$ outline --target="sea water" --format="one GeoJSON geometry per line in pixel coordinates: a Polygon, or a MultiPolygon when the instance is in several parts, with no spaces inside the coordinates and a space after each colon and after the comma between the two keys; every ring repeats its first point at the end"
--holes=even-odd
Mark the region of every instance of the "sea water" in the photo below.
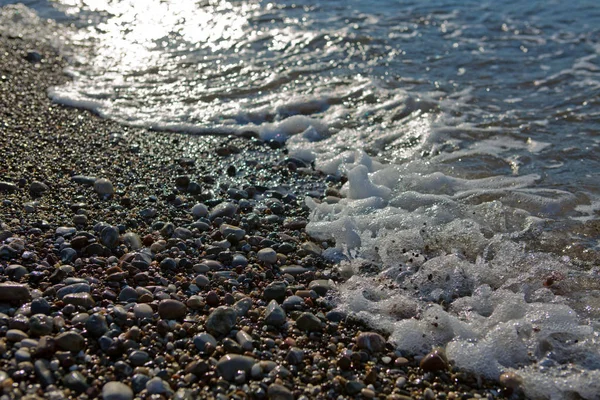
{"type": "Polygon", "coordinates": [[[348,280],[339,286],[338,307],[389,333],[391,342],[406,355],[422,355],[435,346],[445,346],[450,359],[461,368],[496,380],[502,372],[513,371],[523,377],[525,394],[533,398],[600,398],[600,271],[598,254],[600,233],[600,4],[596,1],[433,1],[300,0],[296,1],[220,0],[189,1],[31,0],[21,6],[0,0],[0,31],[47,40],[62,49],[70,61],[71,83],[48,90],[56,102],[87,108],[124,124],[199,134],[234,134],[253,131],[264,139],[286,142],[291,155],[309,161],[327,174],[347,176],[342,199],[334,205],[306,197],[311,214],[307,232],[328,247],[323,255],[338,262],[348,280]]]}

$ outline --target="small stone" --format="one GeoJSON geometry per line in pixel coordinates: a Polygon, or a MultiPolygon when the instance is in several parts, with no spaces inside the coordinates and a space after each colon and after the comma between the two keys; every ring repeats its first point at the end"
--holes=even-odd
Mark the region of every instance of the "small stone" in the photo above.
{"type": "Polygon", "coordinates": [[[291,391],[284,386],[279,384],[274,383],[269,386],[267,392],[269,400],[294,400],[294,396],[291,391]]]}
{"type": "Polygon", "coordinates": [[[94,189],[99,195],[104,196],[109,196],[113,194],[114,194],[114,188],[110,180],[103,178],[99,178],[101,179],[97,179],[94,183],[94,189]]]}
{"type": "Polygon", "coordinates": [[[365,384],[359,381],[352,380],[347,382],[345,387],[346,391],[349,395],[354,396],[361,392],[366,386],[365,384]]]}
{"type": "Polygon", "coordinates": [[[35,182],[32,182],[29,188],[29,191],[31,195],[36,196],[40,196],[50,188],[47,185],[42,182],[37,181],[33,181],[35,182]]]}
{"type": "Polygon", "coordinates": [[[119,238],[119,232],[115,227],[111,226],[107,226],[102,229],[100,236],[100,242],[105,246],[109,248],[113,248],[117,245],[119,238]]]}
{"type": "Polygon", "coordinates": [[[236,334],[236,339],[239,344],[244,351],[252,351],[254,347],[252,336],[250,334],[243,330],[239,330],[236,334]]]}
{"type": "Polygon", "coordinates": [[[300,310],[304,307],[305,303],[303,298],[295,295],[286,298],[282,304],[282,308],[287,311],[296,310],[300,310]]]}
{"type": "Polygon", "coordinates": [[[34,314],[29,320],[29,330],[31,335],[39,337],[52,333],[54,325],[53,322],[53,318],[44,314],[34,314]]]}
{"type": "Polygon", "coordinates": [[[142,242],[139,236],[139,235],[136,234],[132,232],[128,232],[124,234],[122,238],[123,242],[129,249],[133,250],[137,250],[141,248],[142,246],[142,242]]]}
{"type": "Polygon", "coordinates": [[[312,332],[322,331],[322,324],[319,318],[313,314],[309,312],[304,312],[297,318],[296,322],[296,326],[301,330],[312,332]]]}
{"type": "Polygon", "coordinates": [[[82,393],[86,391],[89,387],[89,386],[85,378],[79,371],[74,371],[67,374],[63,379],[63,384],[68,388],[78,393],[82,393]]]}
{"type": "Polygon", "coordinates": [[[239,371],[244,371],[245,374],[249,374],[256,361],[255,359],[250,357],[234,354],[227,354],[220,359],[217,363],[216,367],[218,372],[225,380],[229,381],[233,381],[239,371]]]}
{"type": "Polygon", "coordinates": [[[284,266],[280,268],[281,273],[284,274],[289,274],[295,277],[296,276],[303,274],[310,270],[307,268],[303,267],[299,265],[287,265],[289,266],[284,266]]]}
{"type": "Polygon", "coordinates": [[[275,300],[282,303],[285,298],[286,293],[287,289],[285,282],[276,281],[271,283],[266,286],[263,292],[263,296],[265,300],[269,301],[271,300],[275,300]]]}
{"type": "Polygon", "coordinates": [[[242,240],[246,234],[245,230],[235,226],[227,224],[222,224],[219,229],[223,237],[228,240],[231,239],[238,242],[242,240]]]}
{"type": "Polygon", "coordinates": [[[301,248],[305,251],[309,253],[317,255],[321,255],[322,253],[322,248],[320,247],[316,244],[312,242],[306,242],[302,243],[301,248]]]}
{"type": "Polygon", "coordinates": [[[193,342],[196,347],[199,351],[203,352],[207,350],[207,346],[214,349],[217,345],[217,340],[211,334],[204,332],[201,333],[194,337],[193,342]]]}
{"type": "Polygon", "coordinates": [[[143,365],[147,362],[149,361],[150,357],[148,353],[144,351],[136,350],[131,353],[128,358],[131,365],[135,366],[139,366],[143,365]]]}
{"type": "Polygon", "coordinates": [[[53,375],[49,368],[49,362],[43,359],[41,360],[37,360],[34,364],[34,368],[36,375],[43,387],[45,387],[54,384],[55,382],[53,375]]]}
{"type": "Polygon", "coordinates": [[[197,219],[200,218],[205,217],[207,216],[209,211],[208,210],[207,206],[201,203],[197,203],[192,207],[191,212],[193,216],[197,219]]]}
{"type": "Polygon", "coordinates": [[[75,225],[79,225],[83,226],[87,225],[88,221],[88,220],[87,216],[82,214],[77,214],[79,215],[75,215],[72,220],[75,225]]]}
{"type": "Polygon", "coordinates": [[[214,207],[209,214],[209,218],[211,221],[219,217],[230,217],[234,215],[238,210],[238,206],[232,203],[227,202],[223,202],[214,207]]]}
{"type": "Polygon", "coordinates": [[[244,297],[236,302],[233,306],[233,307],[237,314],[240,318],[245,316],[252,307],[253,303],[251,298],[247,297],[244,297]]]}
{"type": "Polygon", "coordinates": [[[385,350],[386,340],[382,336],[377,333],[373,332],[364,332],[359,334],[356,340],[357,346],[361,349],[367,350],[375,353],[380,352],[385,350]]]}
{"type": "Polygon", "coordinates": [[[314,290],[319,296],[325,296],[329,290],[331,290],[334,286],[333,287],[333,282],[328,280],[313,280],[315,281],[311,281],[308,287],[310,290],[314,290]]]}
{"type": "Polygon", "coordinates": [[[131,388],[123,383],[114,381],[113,382],[109,382],[104,385],[102,391],[102,396],[103,400],[132,400],[134,395],[134,394],[131,388]]]}
{"type": "Polygon", "coordinates": [[[511,371],[510,372],[506,372],[500,375],[499,382],[503,387],[507,389],[516,390],[520,388],[523,383],[523,379],[517,374],[511,371]]]}
{"type": "Polygon", "coordinates": [[[283,325],[287,321],[287,317],[285,312],[278,304],[276,300],[271,300],[268,305],[265,311],[265,323],[269,325],[275,326],[277,327],[283,325]]]}
{"type": "Polygon", "coordinates": [[[184,318],[187,313],[187,306],[183,303],[177,300],[171,299],[165,299],[160,302],[158,308],[158,312],[161,318],[166,319],[180,319],[184,318]]]}
{"type": "Polygon", "coordinates": [[[89,293],[91,290],[91,286],[87,283],[80,282],[78,283],[74,283],[63,287],[56,292],[56,297],[59,299],[63,299],[66,295],[70,294],[79,293],[89,293]]]}
{"type": "Polygon", "coordinates": [[[301,349],[294,347],[292,347],[286,356],[285,360],[291,365],[295,365],[299,364],[303,361],[304,355],[304,351],[301,349]]]}
{"type": "Polygon", "coordinates": [[[61,349],[68,351],[77,352],[85,349],[85,339],[78,333],[74,331],[67,331],[56,336],[55,339],[56,345],[61,349]]]}
{"type": "Polygon", "coordinates": [[[94,337],[99,337],[106,333],[109,329],[106,319],[104,315],[100,313],[94,313],[89,317],[85,323],[86,330],[94,337]]]}
{"type": "Polygon", "coordinates": [[[277,262],[277,255],[276,251],[271,248],[265,248],[258,251],[257,256],[259,260],[259,261],[270,264],[273,264],[277,262]]]}
{"type": "Polygon", "coordinates": [[[209,278],[204,275],[200,274],[199,276],[198,274],[194,280],[194,283],[200,288],[208,287],[210,285],[210,281],[209,278]]]}
{"type": "Polygon", "coordinates": [[[12,264],[5,268],[5,274],[12,280],[16,281],[20,281],[24,276],[28,274],[29,271],[24,266],[16,264],[12,264]]]}
{"type": "Polygon", "coordinates": [[[434,349],[423,358],[420,363],[420,367],[426,372],[432,372],[437,371],[444,370],[448,368],[448,363],[445,351],[441,348],[434,349]]]}
{"type": "Polygon", "coordinates": [[[0,284],[0,301],[20,301],[29,300],[31,297],[29,286],[24,284],[20,284],[9,282],[0,284]]]}
{"type": "MultiPolygon", "coordinates": [[[[370,399],[375,397],[375,392],[371,389],[367,388],[363,388],[361,391],[361,395],[366,398],[368,398],[370,399]]],[[[432,390],[428,388],[427,388],[426,390],[432,390]]]]}
{"type": "Polygon", "coordinates": [[[10,342],[20,342],[20,341],[28,338],[29,336],[24,332],[18,329],[9,329],[6,333],[6,339],[10,342]]]}
{"type": "Polygon", "coordinates": [[[94,306],[95,302],[93,298],[90,293],[72,293],[64,296],[62,300],[66,304],[70,304],[83,307],[86,309],[88,309],[94,306]]]}
{"type": "Polygon", "coordinates": [[[139,296],[138,292],[133,288],[129,286],[127,286],[122,289],[121,290],[118,297],[118,301],[123,302],[129,303],[132,302],[136,302],[139,296]]]}
{"type": "Polygon", "coordinates": [[[170,388],[169,384],[158,377],[156,377],[149,380],[146,384],[146,389],[149,395],[166,394],[169,398],[173,394],[173,390],[170,388]]]}
{"type": "Polygon", "coordinates": [[[174,231],[173,235],[171,235],[175,238],[184,239],[184,240],[192,238],[193,236],[192,232],[189,229],[181,227],[177,227],[174,231]]]}
{"type": "Polygon", "coordinates": [[[0,181],[0,191],[14,191],[18,189],[18,187],[16,184],[8,182],[2,181],[0,181]]]}
{"type": "Polygon", "coordinates": [[[233,307],[222,306],[215,309],[209,316],[206,322],[206,328],[210,333],[218,335],[227,335],[235,325],[237,321],[237,313],[233,307]]]}
{"type": "Polygon", "coordinates": [[[152,318],[154,313],[154,312],[151,306],[147,304],[136,304],[133,309],[134,315],[137,319],[152,318]]]}

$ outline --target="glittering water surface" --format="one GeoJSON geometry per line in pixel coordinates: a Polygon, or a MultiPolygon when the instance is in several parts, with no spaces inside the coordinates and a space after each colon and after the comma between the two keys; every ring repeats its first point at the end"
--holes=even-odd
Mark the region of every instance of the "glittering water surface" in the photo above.
{"type": "MultiPolygon", "coordinates": [[[[127,124],[194,133],[227,133],[256,132],[265,139],[286,141],[291,155],[311,161],[329,174],[347,173],[349,181],[342,190],[347,197],[335,205],[306,201],[313,211],[307,230],[316,238],[336,243],[325,254],[340,261],[351,278],[340,290],[340,307],[363,317],[377,327],[388,330],[400,350],[420,354],[435,345],[445,345],[458,366],[495,378],[500,372],[515,368],[525,379],[526,393],[532,397],[577,395],[592,399],[600,392],[598,321],[600,317],[600,270],[598,264],[600,169],[598,150],[600,135],[600,5],[595,1],[366,1],[362,0],[298,1],[46,1],[32,0],[25,4],[64,28],[47,34],[68,43],[73,81],[49,92],[55,101],[93,109],[101,115],[127,124]],[[361,273],[366,262],[380,272],[373,278],[361,273]]],[[[23,24],[8,7],[3,9],[4,25],[23,24]]]]}

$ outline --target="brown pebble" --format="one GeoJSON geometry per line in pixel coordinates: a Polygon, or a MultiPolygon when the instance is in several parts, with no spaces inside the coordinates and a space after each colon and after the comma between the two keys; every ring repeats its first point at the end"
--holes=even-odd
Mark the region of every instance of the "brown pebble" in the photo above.
{"type": "Polygon", "coordinates": [[[356,342],[359,348],[362,349],[368,350],[372,352],[380,352],[385,350],[386,340],[382,336],[377,333],[373,332],[363,332],[358,335],[356,342]]]}
{"type": "Polygon", "coordinates": [[[420,366],[424,371],[429,372],[444,370],[448,368],[448,362],[446,357],[445,352],[442,348],[437,348],[433,350],[422,359],[420,363],[420,366]]]}
{"type": "Polygon", "coordinates": [[[187,313],[187,308],[185,304],[177,300],[171,299],[165,299],[160,302],[158,308],[158,312],[161,318],[166,319],[179,319],[184,318],[187,313]]]}
{"type": "Polygon", "coordinates": [[[510,372],[506,372],[500,375],[499,380],[500,384],[505,388],[514,390],[517,389],[522,385],[523,381],[521,377],[517,374],[511,371],[510,372]]]}

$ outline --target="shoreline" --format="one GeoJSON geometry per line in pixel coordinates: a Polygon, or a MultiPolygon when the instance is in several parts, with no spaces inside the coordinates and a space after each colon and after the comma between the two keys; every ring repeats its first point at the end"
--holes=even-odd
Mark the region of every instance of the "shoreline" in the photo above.
{"type": "Polygon", "coordinates": [[[253,139],[178,134],[125,127],[82,110],[52,104],[45,90],[68,79],[62,74],[64,62],[54,50],[40,43],[0,36],[0,142],[0,196],[0,253],[2,301],[0,305],[0,385],[9,398],[59,397],[128,399],[135,398],[317,398],[355,397],[396,399],[417,398],[502,398],[508,393],[496,384],[480,381],[449,366],[443,358],[432,354],[430,365],[400,354],[386,341],[384,332],[370,332],[367,326],[334,310],[336,282],[342,279],[335,266],[318,255],[323,248],[304,233],[308,215],[302,196],[335,195],[342,184],[285,155],[285,148],[276,149],[253,139]]]}

